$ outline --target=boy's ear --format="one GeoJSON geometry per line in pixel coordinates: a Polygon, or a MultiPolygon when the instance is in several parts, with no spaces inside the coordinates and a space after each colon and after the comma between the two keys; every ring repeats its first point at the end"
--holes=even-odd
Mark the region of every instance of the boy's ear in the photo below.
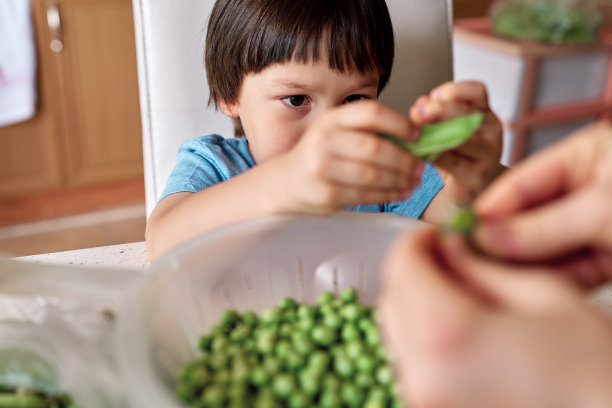
{"type": "Polygon", "coordinates": [[[231,118],[237,118],[239,117],[237,105],[233,101],[225,100],[219,103],[220,108],[225,115],[231,118]]]}

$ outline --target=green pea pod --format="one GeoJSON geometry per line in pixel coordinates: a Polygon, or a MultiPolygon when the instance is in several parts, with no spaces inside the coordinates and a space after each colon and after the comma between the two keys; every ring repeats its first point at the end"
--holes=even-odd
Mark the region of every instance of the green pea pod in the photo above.
{"type": "Polygon", "coordinates": [[[427,161],[433,161],[440,156],[443,152],[457,148],[467,141],[480,126],[484,116],[481,111],[447,120],[425,125],[420,128],[420,137],[415,141],[407,141],[386,133],[378,133],[379,136],[392,142],[411,153],[427,161]]]}

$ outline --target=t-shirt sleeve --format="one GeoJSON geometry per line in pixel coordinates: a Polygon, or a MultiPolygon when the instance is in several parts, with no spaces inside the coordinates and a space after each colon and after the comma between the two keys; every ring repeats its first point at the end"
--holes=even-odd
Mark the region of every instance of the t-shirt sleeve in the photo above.
{"type": "Polygon", "coordinates": [[[407,200],[386,204],[386,212],[393,212],[408,217],[415,218],[419,218],[427,206],[444,185],[442,180],[433,166],[427,162],[421,179],[421,184],[415,189],[407,200]]]}
{"type": "Polygon", "coordinates": [[[254,165],[246,144],[246,139],[239,140],[225,139],[217,135],[211,135],[186,141],[179,148],[176,158],[176,163],[168,179],[164,190],[159,200],[171,194],[182,192],[190,192],[194,193],[230,178],[247,170],[254,165]]]}

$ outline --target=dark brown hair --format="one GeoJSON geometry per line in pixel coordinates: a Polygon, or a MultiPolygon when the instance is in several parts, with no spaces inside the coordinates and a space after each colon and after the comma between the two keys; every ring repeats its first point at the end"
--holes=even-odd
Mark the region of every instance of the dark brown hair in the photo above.
{"type": "Polygon", "coordinates": [[[210,93],[209,102],[216,106],[223,101],[236,101],[244,78],[247,74],[260,72],[269,65],[294,60],[299,62],[318,61],[324,47],[330,68],[341,72],[380,73],[378,93],[382,91],[389,79],[394,55],[394,41],[392,25],[385,0],[217,0],[210,16],[206,38],[205,64],[210,93]]]}

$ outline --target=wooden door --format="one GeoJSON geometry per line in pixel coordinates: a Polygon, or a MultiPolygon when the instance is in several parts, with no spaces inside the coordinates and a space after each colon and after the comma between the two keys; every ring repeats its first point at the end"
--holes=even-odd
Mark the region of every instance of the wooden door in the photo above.
{"type": "Polygon", "coordinates": [[[55,81],[57,77],[56,67],[52,62],[50,53],[43,45],[49,43],[46,19],[43,4],[40,0],[36,0],[32,5],[32,16],[35,35],[37,64],[37,92],[36,115],[31,120],[0,128],[0,199],[8,199],[29,194],[35,192],[59,188],[65,176],[61,166],[62,159],[61,150],[62,141],[60,135],[59,122],[55,119],[60,112],[55,96],[58,90],[55,81]]]}
{"type": "Polygon", "coordinates": [[[34,193],[113,183],[118,181],[143,179],[141,133],[135,49],[131,0],[32,0],[32,12],[37,50],[37,111],[34,119],[0,129],[0,200],[22,197],[34,193]],[[57,7],[60,25],[57,31],[50,30],[46,14],[50,7],[57,7]],[[62,47],[52,50],[50,44],[54,39],[61,40],[62,47]]]}
{"type": "Polygon", "coordinates": [[[60,91],[59,95],[62,108],[63,135],[67,161],[69,185],[73,187],[143,177],[141,132],[136,61],[131,0],[57,0],[61,20],[63,48],[54,55],[58,66],[60,91]]]}

